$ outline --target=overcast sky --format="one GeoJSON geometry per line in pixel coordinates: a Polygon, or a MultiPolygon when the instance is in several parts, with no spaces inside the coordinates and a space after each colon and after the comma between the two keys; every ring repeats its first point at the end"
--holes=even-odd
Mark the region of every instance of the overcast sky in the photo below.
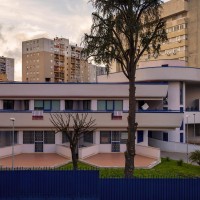
{"type": "Polygon", "coordinates": [[[84,33],[89,31],[91,24],[91,17],[92,9],[91,5],[87,3],[89,0],[0,0],[0,56],[10,57],[15,59],[15,80],[21,80],[21,74],[22,70],[21,61],[21,57],[22,41],[43,37],[52,38],[52,39],[57,36],[67,38],[71,41],[69,42],[80,44],[81,39],[84,33]]]}

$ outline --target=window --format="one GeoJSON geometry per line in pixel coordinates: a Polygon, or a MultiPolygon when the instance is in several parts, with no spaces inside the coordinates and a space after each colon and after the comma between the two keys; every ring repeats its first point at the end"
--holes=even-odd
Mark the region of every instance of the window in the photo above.
{"type": "MultiPolygon", "coordinates": [[[[13,132],[11,131],[0,131],[0,149],[1,147],[12,146],[13,142],[13,132]]],[[[16,130],[14,133],[14,144],[17,144],[18,134],[16,130]]]]}
{"type": "Polygon", "coordinates": [[[144,138],[143,137],[143,131],[137,131],[137,143],[139,143],[143,142],[144,138]]]}
{"type": "Polygon", "coordinates": [[[83,135],[83,138],[84,142],[93,143],[93,132],[89,133],[87,133],[83,135]]]}
{"type": "Polygon", "coordinates": [[[101,111],[105,111],[106,109],[106,101],[102,100],[98,100],[97,105],[97,110],[101,111]]]}
{"type": "Polygon", "coordinates": [[[23,134],[23,144],[34,144],[34,131],[24,131],[23,134]]]}
{"type": "Polygon", "coordinates": [[[80,110],[78,111],[83,110],[83,111],[86,110],[91,110],[91,100],[66,100],[65,103],[65,110],[80,110]]]}
{"type": "Polygon", "coordinates": [[[6,110],[14,110],[14,100],[3,100],[3,109],[6,110]]]}
{"type": "Polygon", "coordinates": [[[121,100],[98,100],[97,103],[97,110],[100,111],[111,111],[115,110],[118,111],[122,111],[123,109],[123,101],[121,100]]]}
{"type": "Polygon", "coordinates": [[[53,131],[44,131],[44,143],[47,144],[55,144],[55,132],[53,131]]]}
{"type": "Polygon", "coordinates": [[[110,144],[111,142],[111,132],[109,131],[101,131],[100,134],[100,144],[110,144]]]}
{"type": "Polygon", "coordinates": [[[60,101],[58,100],[35,100],[34,103],[34,109],[37,110],[53,111],[59,111],[60,109],[60,101]]]}
{"type": "Polygon", "coordinates": [[[122,144],[126,144],[128,137],[128,133],[126,132],[121,132],[120,143],[122,144]]]}
{"type": "Polygon", "coordinates": [[[69,141],[66,133],[62,133],[62,143],[68,143],[69,141]]]}

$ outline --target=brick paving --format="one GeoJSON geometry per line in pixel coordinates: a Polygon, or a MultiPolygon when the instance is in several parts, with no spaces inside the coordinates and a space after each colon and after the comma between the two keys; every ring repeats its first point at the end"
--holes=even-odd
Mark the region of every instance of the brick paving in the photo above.
{"type": "MultiPolygon", "coordinates": [[[[122,153],[100,153],[93,156],[83,159],[83,161],[89,164],[101,167],[124,167],[125,160],[124,158],[124,154],[122,153]]],[[[136,155],[135,158],[135,167],[140,168],[146,168],[157,161],[156,159],[151,158],[139,155],[136,155]]]]}
{"type": "MultiPolygon", "coordinates": [[[[35,167],[54,167],[62,165],[68,163],[70,160],[67,158],[66,158],[54,153],[31,153],[29,154],[23,154],[15,155],[14,158],[14,167],[22,167],[26,168],[35,167]]],[[[12,157],[7,157],[5,158],[0,158],[0,166],[5,167],[11,167],[12,165],[12,157]]]]}

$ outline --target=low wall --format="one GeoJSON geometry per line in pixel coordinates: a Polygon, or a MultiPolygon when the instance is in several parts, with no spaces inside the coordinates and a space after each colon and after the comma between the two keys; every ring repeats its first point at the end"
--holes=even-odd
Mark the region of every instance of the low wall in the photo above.
{"type": "Polygon", "coordinates": [[[136,154],[145,156],[153,158],[160,159],[160,149],[152,147],[139,145],[136,145],[136,154]]]}
{"type": "Polygon", "coordinates": [[[79,148],[79,157],[80,159],[84,159],[85,158],[99,153],[99,146],[97,145],[93,145],[88,147],[79,148]]]}
{"type": "Polygon", "coordinates": [[[71,151],[69,147],[62,145],[56,145],[56,153],[65,157],[71,158],[71,151]]]}
{"type": "Polygon", "coordinates": [[[188,144],[188,145],[186,143],[170,142],[163,141],[151,138],[149,138],[149,145],[157,148],[160,148],[161,151],[173,152],[186,153],[187,153],[187,146],[188,146],[188,153],[190,153],[196,150],[200,150],[200,146],[198,145],[188,144]]]}
{"type": "MultiPolygon", "coordinates": [[[[0,148],[0,158],[11,156],[12,156],[12,146],[10,146],[6,147],[0,148]]],[[[15,145],[14,148],[14,155],[21,154],[22,152],[22,147],[21,149],[22,145],[15,145]]]]}

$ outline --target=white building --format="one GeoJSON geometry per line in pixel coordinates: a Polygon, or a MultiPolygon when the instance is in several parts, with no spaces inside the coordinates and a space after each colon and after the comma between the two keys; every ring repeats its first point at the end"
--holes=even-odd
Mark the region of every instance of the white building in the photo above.
{"type": "MultiPolygon", "coordinates": [[[[0,149],[0,157],[11,156],[12,142],[11,132],[12,128],[10,118],[15,118],[15,154],[39,152],[48,153],[55,153],[70,157],[69,145],[65,136],[60,133],[54,134],[53,127],[49,119],[51,113],[59,112],[61,114],[69,112],[88,113],[92,118],[96,120],[96,131],[92,134],[81,139],[78,151],[79,158],[85,158],[99,153],[122,152],[126,150],[127,129],[128,103],[128,84],[122,73],[115,73],[108,75],[99,76],[98,79],[101,83],[80,84],[62,83],[16,83],[8,84],[4,83],[0,84],[0,149]]],[[[185,63],[170,62],[162,61],[162,63],[149,63],[147,68],[145,64],[137,70],[136,77],[136,93],[137,107],[136,120],[138,124],[138,129],[136,135],[136,154],[147,156],[154,158],[160,159],[160,150],[179,152],[193,151],[199,148],[200,138],[200,115],[199,111],[200,87],[200,69],[196,68],[177,66],[185,63]],[[196,146],[189,144],[195,142],[196,146]]]]}
{"type": "MultiPolygon", "coordinates": [[[[149,145],[152,146],[157,147],[164,151],[177,152],[186,152],[188,147],[188,151],[190,152],[200,148],[199,143],[200,145],[200,108],[199,104],[200,94],[200,70],[197,68],[185,67],[185,61],[169,60],[162,60],[158,61],[141,62],[140,66],[137,70],[136,75],[136,80],[138,83],[153,84],[167,84],[167,95],[162,99],[160,103],[157,102],[153,104],[147,99],[142,99],[138,100],[138,110],[140,110],[142,105],[146,103],[149,107],[145,112],[164,112],[164,110],[171,111],[176,111],[182,113],[182,121],[180,126],[174,130],[161,131],[149,130],[149,145]]],[[[108,76],[106,75],[97,77],[99,82],[127,82],[126,78],[121,71],[117,73],[113,73],[108,76]]]]}

